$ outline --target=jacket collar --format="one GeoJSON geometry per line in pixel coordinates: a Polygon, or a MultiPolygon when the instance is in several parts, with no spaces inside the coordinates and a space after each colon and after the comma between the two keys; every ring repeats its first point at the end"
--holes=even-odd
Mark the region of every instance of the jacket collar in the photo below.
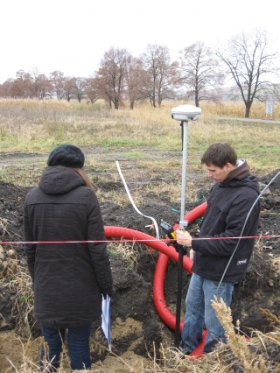
{"type": "Polygon", "coordinates": [[[245,159],[238,159],[237,162],[237,167],[230,171],[227,178],[224,182],[227,182],[233,179],[240,180],[241,180],[248,176],[250,172],[250,169],[245,159]]]}

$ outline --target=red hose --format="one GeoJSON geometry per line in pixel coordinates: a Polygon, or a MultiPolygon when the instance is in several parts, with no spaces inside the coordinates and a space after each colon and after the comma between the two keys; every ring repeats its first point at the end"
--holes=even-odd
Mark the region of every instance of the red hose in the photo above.
{"type": "MultiPolygon", "coordinates": [[[[176,319],[175,315],[170,312],[167,306],[164,295],[164,281],[166,270],[167,265],[169,259],[167,255],[161,252],[158,257],[157,263],[154,276],[153,292],[155,307],[159,315],[162,319],[171,329],[175,330],[176,324],[176,319]]],[[[203,203],[194,209],[189,212],[185,215],[184,220],[188,221],[188,225],[196,219],[203,215],[205,212],[207,207],[207,203],[203,203]]],[[[198,357],[202,355],[207,335],[207,331],[203,331],[203,336],[202,341],[190,355],[198,357]]],[[[188,259],[192,266],[192,261],[188,258],[184,256],[184,260],[183,264],[184,268],[188,270],[189,273],[192,273],[188,262],[188,267],[185,266],[185,259],[188,259]]],[[[182,320],[180,323],[180,330],[181,332],[184,324],[182,320]]],[[[173,227],[175,231],[179,226],[178,224],[173,227]]]]}
{"type": "MultiPolygon", "coordinates": [[[[133,240],[141,240],[141,243],[154,249],[160,251],[155,271],[154,277],[153,292],[155,307],[161,318],[171,329],[175,330],[176,318],[169,310],[166,303],[164,295],[164,280],[167,264],[169,258],[177,262],[178,260],[178,254],[173,246],[167,246],[164,242],[157,239],[156,238],[142,232],[127,228],[110,226],[105,226],[105,233],[106,237],[115,237],[133,240]]],[[[189,224],[204,214],[207,207],[207,203],[203,203],[192,210],[185,215],[184,220],[188,221],[189,224]]],[[[199,346],[193,351],[191,355],[196,356],[201,356],[206,337],[206,333],[203,333],[203,340],[199,346]]],[[[183,267],[191,274],[192,261],[188,257],[184,256],[183,261],[183,267]]],[[[175,230],[179,227],[177,223],[173,228],[175,230]]],[[[180,331],[183,326],[183,321],[180,324],[180,331]]]]}
{"type": "MultiPolygon", "coordinates": [[[[176,317],[168,310],[164,296],[164,279],[169,255],[161,252],[158,257],[157,263],[154,276],[153,290],[153,294],[155,306],[156,309],[162,319],[171,329],[175,330],[176,322],[176,317]]],[[[185,215],[184,219],[186,220],[189,224],[199,217],[204,214],[207,206],[206,202],[204,204],[200,205],[185,215]]],[[[183,267],[191,274],[192,261],[188,257],[184,256],[183,259],[183,267]]],[[[175,231],[179,226],[177,223],[173,228],[175,231]]],[[[181,320],[180,327],[180,332],[183,327],[183,323],[181,320]]],[[[178,261],[178,253],[175,260],[178,261]]]]}
{"type": "MultiPolygon", "coordinates": [[[[141,240],[141,244],[143,244],[159,251],[165,254],[175,261],[178,260],[178,254],[175,249],[171,246],[167,246],[165,242],[161,241],[154,237],[142,232],[127,228],[121,227],[109,226],[105,226],[105,233],[106,237],[117,238],[121,238],[131,240],[141,240]]],[[[186,258],[188,263],[187,270],[190,269],[192,264],[190,260],[186,258]]]]}

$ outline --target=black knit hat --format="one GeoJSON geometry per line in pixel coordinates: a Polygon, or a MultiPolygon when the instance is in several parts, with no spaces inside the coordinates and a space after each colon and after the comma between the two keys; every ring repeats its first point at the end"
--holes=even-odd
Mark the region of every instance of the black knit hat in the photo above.
{"type": "Polygon", "coordinates": [[[84,154],[81,150],[81,149],[73,145],[69,144],[63,144],[53,149],[48,158],[47,165],[50,166],[62,165],[62,166],[74,168],[82,168],[84,164],[85,158],[84,154]]]}

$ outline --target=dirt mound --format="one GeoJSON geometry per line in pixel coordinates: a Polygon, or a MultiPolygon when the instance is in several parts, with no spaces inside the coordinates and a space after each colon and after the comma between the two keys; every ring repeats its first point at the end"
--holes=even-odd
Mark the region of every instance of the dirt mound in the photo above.
{"type": "MultiPolygon", "coordinates": [[[[114,352],[119,355],[129,351],[145,356],[149,353],[153,354],[154,342],[158,347],[160,343],[172,343],[175,334],[163,324],[154,307],[152,292],[153,278],[158,252],[138,243],[131,245],[129,259],[123,257],[112,250],[111,257],[114,282],[116,293],[112,300],[111,316],[112,320],[112,339],[114,352]]],[[[232,312],[234,320],[240,320],[242,330],[248,334],[252,328],[266,332],[272,329],[269,323],[259,311],[260,308],[267,309],[279,317],[280,313],[280,241],[276,238],[256,240],[255,250],[251,260],[245,280],[236,286],[232,306],[232,312]]],[[[26,266],[23,245],[13,245],[8,243],[1,245],[0,259],[1,289],[0,312],[1,316],[0,325],[0,331],[18,329],[19,310],[14,307],[18,289],[12,284],[15,277],[20,268],[26,270],[26,266]]],[[[28,189],[5,183],[0,180],[0,241],[5,242],[23,241],[22,221],[24,199],[28,189]]],[[[261,198],[261,209],[259,235],[270,235],[277,234],[280,230],[280,178],[277,178],[261,198]]],[[[153,234],[146,226],[151,224],[149,219],[144,218],[136,213],[131,205],[125,207],[109,202],[100,202],[105,225],[132,228],[146,233],[153,234]]],[[[145,197],[145,205],[140,207],[144,215],[153,216],[159,223],[162,218],[173,225],[179,218],[179,206],[171,206],[166,195],[162,196],[149,192],[145,197]]],[[[168,266],[165,279],[165,296],[169,309],[175,314],[177,295],[177,264],[170,260],[168,266]]],[[[96,344],[93,356],[93,361],[103,357],[107,353],[99,347],[106,344],[98,323],[94,328],[93,335],[96,344]]],[[[107,191],[112,189],[116,190],[122,187],[119,183],[99,183],[94,184],[96,189],[107,191]]],[[[184,311],[184,301],[190,276],[186,271],[183,275],[182,308],[182,318],[184,311]]],[[[30,311],[29,322],[33,336],[38,336],[40,332],[39,326],[33,318],[30,311]]],[[[263,177],[259,180],[263,188],[278,172],[263,177]]],[[[199,195],[208,195],[198,184],[197,190],[199,195]]],[[[19,307],[24,310],[26,300],[23,296],[19,307]]],[[[199,220],[190,227],[194,231],[199,228],[199,220]]],[[[187,211],[192,209],[197,203],[187,206],[187,211]]]]}

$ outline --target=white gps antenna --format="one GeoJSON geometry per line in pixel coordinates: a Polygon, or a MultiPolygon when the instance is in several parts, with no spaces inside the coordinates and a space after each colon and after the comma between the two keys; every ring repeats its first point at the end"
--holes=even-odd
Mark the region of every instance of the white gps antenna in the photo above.
{"type": "Polygon", "coordinates": [[[180,229],[184,229],[188,223],[184,221],[185,210],[186,190],[186,179],[187,157],[187,149],[188,127],[188,121],[194,121],[198,119],[201,113],[201,109],[195,106],[191,105],[181,105],[176,107],[171,110],[171,118],[181,122],[182,130],[182,147],[183,151],[182,172],[182,183],[181,200],[180,223],[180,229]]]}
{"type": "Polygon", "coordinates": [[[190,120],[194,121],[198,119],[201,112],[201,109],[195,106],[191,105],[181,105],[176,107],[171,110],[171,118],[180,121],[190,121],[190,120]]]}

